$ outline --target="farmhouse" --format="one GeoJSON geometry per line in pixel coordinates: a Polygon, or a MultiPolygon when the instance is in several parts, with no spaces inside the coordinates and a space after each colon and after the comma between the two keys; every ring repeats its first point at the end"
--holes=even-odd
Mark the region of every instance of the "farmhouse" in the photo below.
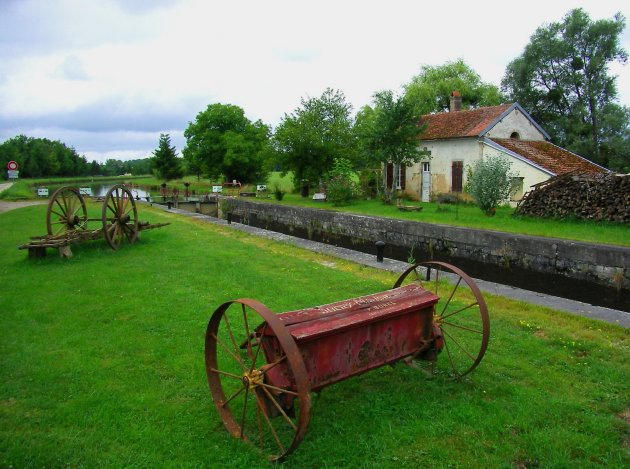
{"type": "MultiPolygon", "coordinates": [[[[532,186],[545,181],[551,177],[573,171],[595,173],[607,172],[608,170],[551,143],[549,135],[518,103],[479,108],[465,111],[460,109],[462,100],[459,92],[455,91],[451,94],[450,112],[426,115],[420,121],[426,125],[419,144],[431,156],[419,163],[400,170],[397,186],[411,197],[428,202],[432,195],[451,192],[461,192],[466,183],[466,168],[482,157],[501,155],[512,162],[511,171],[518,174],[517,190],[513,195],[512,201],[519,201],[532,186]]],[[[394,173],[388,167],[388,179],[394,173]]]]}

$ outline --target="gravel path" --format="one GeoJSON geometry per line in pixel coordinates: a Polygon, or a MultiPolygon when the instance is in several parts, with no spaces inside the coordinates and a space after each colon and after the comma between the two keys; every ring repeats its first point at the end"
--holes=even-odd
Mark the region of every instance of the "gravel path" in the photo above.
{"type": "MultiPolygon", "coordinates": [[[[0,212],[5,212],[14,209],[32,205],[46,204],[48,200],[40,200],[18,201],[10,201],[0,200],[0,212]]],[[[12,183],[2,183],[0,186],[0,193],[12,186],[12,183]]]]}

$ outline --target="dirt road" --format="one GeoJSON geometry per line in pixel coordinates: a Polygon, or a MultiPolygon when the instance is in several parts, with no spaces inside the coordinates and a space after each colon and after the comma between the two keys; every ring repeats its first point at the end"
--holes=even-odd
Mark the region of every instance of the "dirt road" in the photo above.
{"type": "MultiPolygon", "coordinates": [[[[48,200],[41,200],[19,201],[10,201],[0,200],[0,212],[3,212],[22,207],[26,206],[42,204],[46,204],[48,200]]],[[[12,183],[2,183],[0,186],[0,193],[12,186],[12,183]]]]}

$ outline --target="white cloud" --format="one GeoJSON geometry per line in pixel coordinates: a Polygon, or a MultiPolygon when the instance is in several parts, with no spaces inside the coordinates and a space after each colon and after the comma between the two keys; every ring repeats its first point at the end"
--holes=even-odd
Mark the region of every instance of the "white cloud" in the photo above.
{"type": "MultiPolygon", "coordinates": [[[[546,22],[560,20],[569,9],[581,6],[594,18],[610,18],[617,10],[627,15],[628,7],[622,1],[530,2],[517,7],[498,1],[427,3],[408,0],[321,2],[278,1],[268,2],[250,1],[228,2],[197,0],[148,2],[59,0],[26,0],[0,3],[0,138],[10,138],[16,128],[31,136],[35,130],[66,142],[87,155],[108,155],[152,151],[154,143],[146,143],[140,150],[132,135],[145,133],[156,141],[160,133],[174,128],[180,135],[196,114],[215,101],[240,105],[251,120],[259,119],[276,126],[284,114],[293,112],[302,97],[320,95],[326,87],[341,89],[356,109],[370,102],[374,92],[384,89],[397,90],[426,64],[439,65],[461,57],[486,80],[498,85],[508,62],[520,54],[536,28],[546,22]]],[[[630,69],[615,64],[610,70],[619,75],[618,84],[622,103],[630,105],[630,69]]],[[[623,46],[630,51],[630,35],[626,30],[623,46]]]]}

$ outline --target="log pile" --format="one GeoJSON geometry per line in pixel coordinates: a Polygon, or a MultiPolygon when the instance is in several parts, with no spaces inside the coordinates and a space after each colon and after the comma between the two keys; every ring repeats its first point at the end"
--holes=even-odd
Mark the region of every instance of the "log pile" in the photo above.
{"type": "Polygon", "coordinates": [[[603,220],[624,223],[630,223],[630,175],[618,175],[613,173],[597,174],[587,174],[570,173],[557,176],[535,186],[532,191],[528,192],[519,203],[516,210],[516,214],[543,217],[565,218],[570,217],[599,221],[603,220]]]}

